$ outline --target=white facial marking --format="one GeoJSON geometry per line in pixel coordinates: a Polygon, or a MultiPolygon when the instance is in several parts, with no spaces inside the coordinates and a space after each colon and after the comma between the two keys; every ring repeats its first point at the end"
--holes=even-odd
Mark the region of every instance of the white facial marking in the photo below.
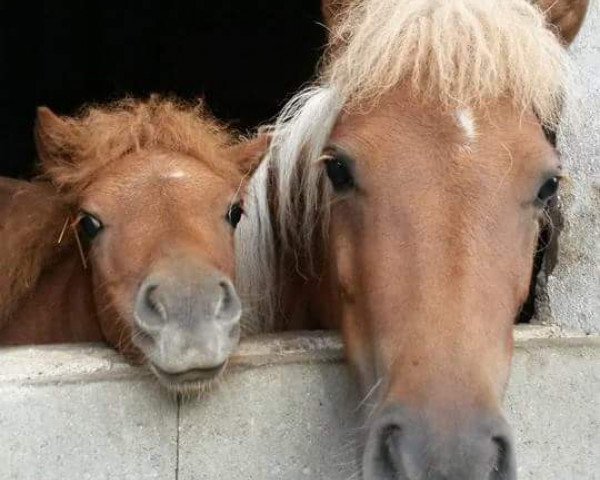
{"type": "Polygon", "coordinates": [[[172,179],[181,179],[186,177],[187,175],[184,171],[180,170],[174,170],[170,172],[169,172],[164,175],[165,178],[172,179]]]}
{"type": "Polygon", "coordinates": [[[456,112],[455,116],[459,126],[464,132],[468,140],[471,141],[475,140],[477,134],[475,122],[472,113],[469,109],[461,109],[456,112]]]}

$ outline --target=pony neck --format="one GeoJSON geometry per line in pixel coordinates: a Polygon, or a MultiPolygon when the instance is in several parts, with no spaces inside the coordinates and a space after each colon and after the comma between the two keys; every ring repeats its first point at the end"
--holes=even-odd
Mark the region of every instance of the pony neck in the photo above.
{"type": "MultiPolygon", "coordinates": [[[[334,292],[331,267],[325,252],[326,247],[323,243],[323,235],[319,232],[314,235],[311,242],[310,255],[296,253],[288,251],[278,259],[279,264],[277,268],[280,300],[280,309],[276,328],[287,330],[339,329],[339,327],[331,299],[334,292]]],[[[298,246],[296,252],[302,252],[303,247],[298,246]]]]}
{"type": "Polygon", "coordinates": [[[43,271],[34,287],[11,317],[9,323],[0,333],[0,343],[13,345],[82,342],[96,342],[105,341],[101,331],[93,291],[90,270],[84,269],[77,247],[72,245],[57,262],[43,271]]]}

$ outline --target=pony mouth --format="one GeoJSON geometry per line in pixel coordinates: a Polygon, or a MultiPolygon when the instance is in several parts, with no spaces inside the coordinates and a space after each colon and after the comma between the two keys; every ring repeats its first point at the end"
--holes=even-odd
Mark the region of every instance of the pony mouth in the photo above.
{"type": "Polygon", "coordinates": [[[186,388],[197,386],[200,388],[202,384],[210,382],[218,377],[226,368],[227,360],[221,364],[210,368],[195,368],[179,372],[169,372],[164,370],[151,362],[149,364],[150,370],[154,373],[161,383],[170,388],[177,390],[181,388],[186,388]]]}

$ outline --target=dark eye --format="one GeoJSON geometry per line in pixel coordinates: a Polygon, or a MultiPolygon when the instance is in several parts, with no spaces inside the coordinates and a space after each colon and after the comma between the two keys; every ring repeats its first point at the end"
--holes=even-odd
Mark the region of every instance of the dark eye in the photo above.
{"type": "Polygon", "coordinates": [[[90,240],[96,237],[104,227],[101,221],[93,215],[83,211],[79,220],[79,225],[80,229],[86,237],[90,240]]]}
{"type": "Polygon", "coordinates": [[[537,200],[540,204],[545,205],[556,195],[560,182],[558,177],[555,176],[547,180],[542,186],[539,191],[537,195],[537,200]]]}
{"type": "Polygon", "coordinates": [[[348,160],[342,156],[336,156],[325,160],[326,170],[328,176],[335,190],[339,192],[346,191],[353,188],[355,185],[353,177],[350,168],[348,160]]]}
{"type": "Polygon", "coordinates": [[[232,204],[228,212],[227,216],[227,220],[231,225],[234,229],[238,225],[244,212],[241,203],[237,201],[237,203],[232,204]]]}

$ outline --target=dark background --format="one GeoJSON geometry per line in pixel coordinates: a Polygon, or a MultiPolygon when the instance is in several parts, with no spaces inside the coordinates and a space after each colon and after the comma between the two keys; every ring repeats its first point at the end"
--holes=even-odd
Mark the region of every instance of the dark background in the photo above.
{"type": "Polygon", "coordinates": [[[251,129],[273,117],[286,99],[299,87],[311,78],[325,41],[325,30],[320,24],[320,0],[238,1],[163,1],[77,2],[47,1],[33,2],[0,0],[0,175],[27,178],[35,172],[35,156],[32,133],[36,105],[46,105],[59,114],[73,114],[83,103],[108,101],[128,94],[143,96],[156,92],[191,98],[203,96],[215,115],[241,129],[251,129]]]}

